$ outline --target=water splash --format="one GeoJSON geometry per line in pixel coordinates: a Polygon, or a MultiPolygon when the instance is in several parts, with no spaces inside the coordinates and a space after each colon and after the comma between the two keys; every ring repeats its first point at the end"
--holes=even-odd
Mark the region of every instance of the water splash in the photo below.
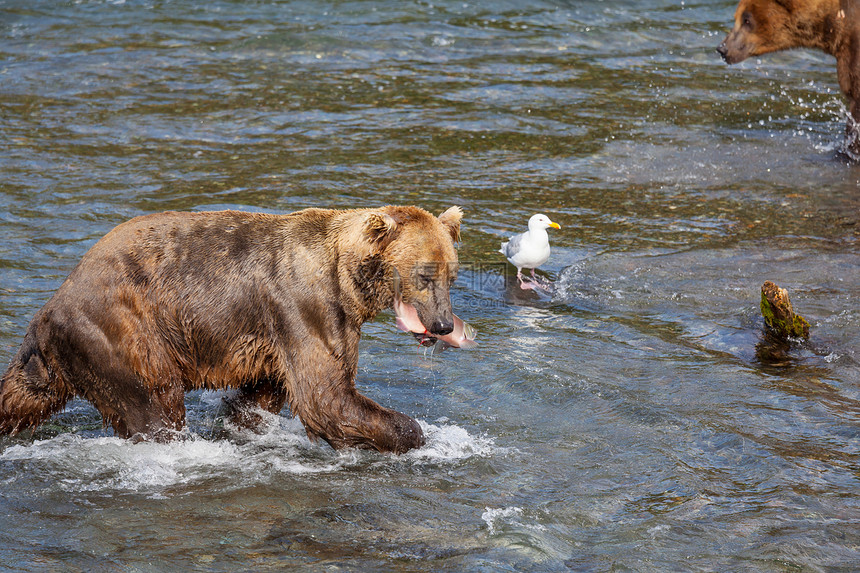
{"type": "Polygon", "coordinates": [[[535,532],[539,532],[546,531],[546,527],[539,523],[524,523],[521,521],[524,513],[521,507],[512,506],[503,508],[494,508],[486,507],[484,512],[482,513],[481,518],[488,526],[488,533],[492,535],[496,534],[502,527],[513,527],[520,530],[535,532]]]}
{"type": "Polygon", "coordinates": [[[41,471],[55,474],[61,488],[70,491],[93,491],[102,489],[136,491],[149,491],[205,478],[216,468],[237,462],[241,456],[240,447],[227,441],[213,442],[194,437],[166,444],[146,442],[134,444],[121,438],[109,437],[86,438],[75,434],[62,434],[51,439],[39,440],[27,445],[14,445],[0,454],[0,461],[13,461],[24,462],[18,476],[38,467],[41,471]]]}
{"type": "Polygon", "coordinates": [[[484,436],[472,436],[462,427],[444,424],[439,426],[420,421],[419,422],[427,441],[425,446],[407,453],[405,457],[417,461],[434,461],[447,462],[466,459],[474,456],[487,457],[503,450],[495,446],[491,438],[484,436]]]}
{"type": "Polygon", "coordinates": [[[505,521],[510,522],[513,518],[521,516],[523,511],[521,507],[491,508],[487,507],[480,517],[488,525],[488,534],[493,535],[496,531],[496,523],[505,521]]]}
{"type": "Polygon", "coordinates": [[[10,446],[0,454],[0,462],[18,462],[7,466],[14,473],[0,476],[1,481],[18,480],[35,473],[53,475],[60,487],[67,491],[117,491],[147,493],[155,497],[164,496],[169,488],[192,486],[211,479],[223,480],[225,488],[252,483],[266,483],[280,475],[297,475],[335,472],[363,465],[373,458],[375,466],[402,459],[409,460],[417,465],[428,462],[448,463],[476,456],[487,457],[499,451],[488,437],[470,435],[468,431],[456,425],[419,422],[427,437],[427,445],[402,456],[393,456],[358,450],[334,451],[322,442],[311,442],[298,419],[266,414],[261,433],[232,429],[229,438],[213,440],[188,432],[183,439],[168,443],[141,442],[137,443],[114,437],[88,437],[67,433],[48,439],[10,446]]]}

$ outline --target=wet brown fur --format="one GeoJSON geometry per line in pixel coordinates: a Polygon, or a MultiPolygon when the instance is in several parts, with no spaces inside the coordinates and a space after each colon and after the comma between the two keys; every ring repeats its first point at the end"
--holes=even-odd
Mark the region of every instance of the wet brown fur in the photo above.
{"type": "Polygon", "coordinates": [[[119,436],[167,440],[185,424],[184,392],[194,389],[239,389],[230,403],[235,424],[254,425],[254,406],[278,413],[286,404],[302,421],[309,436],[322,438],[336,448],[352,446],[400,453],[425,443],[420,427],[411,417],[380,406],[357,392],[355,385],[361,324],[392,304],[392,267],[409,280],[402,281],[402,298],[416,307],[422,322],[443,335],[453,317],[448,290],[456,275],[457,259],[453,241],[459,236],[461,212],[455,207],[436,217],[418,207],[390,207],[345,211],[310,209],[287,215],[254,214],[241,212],[163,213],[135,218],[115,228],[90,249],[54,295],[32,319],[21,346],[0,382],[0,434],[11,434],[40,425],[76,395],[91,401],[119,436]]]}
{"type": "Polygon", "coordinates": [[[860,0],[741,0],[736,10],[734,27],[717,49],[729,65],[740,62],[750,57],[792,48],[810,48],[819,50],[836,57],[838,82],[842,91],[849,100],[850,117],[848,126],[852,153],[860,154],[860,46],[860,0]]]}

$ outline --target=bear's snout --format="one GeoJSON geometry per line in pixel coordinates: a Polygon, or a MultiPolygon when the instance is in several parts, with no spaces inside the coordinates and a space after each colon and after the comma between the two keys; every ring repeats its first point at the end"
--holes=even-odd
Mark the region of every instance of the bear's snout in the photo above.
{"type": "Polygon", "coordinates": [[[434,321],[430,326],[428,330],[431,334],[435,335],[439,335],[443,336],[451,333],[454,329],[454,322],[453,316],[449,319],[447,318],[434,321]]]}
{"type": "Polygon", "coordinates": [[[444,336],[454,331],[454,316],[450,301],[446,293],[436,292],[430,300],[423,303],[416,301],[414,304],[418,317],[426,330],[433,336],[444,336]]]}
{"type": "Polygon", "coordinates": [[[736,31],[732,30],[718,46],[716,50],[725,62],[730,65],[738,63],[746,59],[751,55],[755,44],[749,36],[742,31],[736,31]]]}
{"type": "Polygon", "coordinates": [[[727,37],[716,49],[716,50],[727,64],[732,65],[746,59],[746,55],[743,53],[744,49],[739,49],[735,46],[729,46],[729,38],[727,37]]]}

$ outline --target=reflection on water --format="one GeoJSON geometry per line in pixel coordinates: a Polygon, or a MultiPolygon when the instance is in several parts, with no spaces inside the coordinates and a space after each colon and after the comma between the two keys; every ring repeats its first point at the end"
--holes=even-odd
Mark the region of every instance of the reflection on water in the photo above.
{"type": "Polygon", "coordinates": [[[15,570],[337,569],[362,570],[853,570],[860,566],[858,475],[860,236],[860,169],[838,156],[846,114],[830,57],[803,51],[776,54],[729,69],[714,51],[731,22],[735,2],[335,2],[175,2],[84,0],[62,4],[38,0],[0,5],[0,359],[11,360],[30,319],[92,244],[113,226],[135,215],[171,209],[238,209],[284,212],[309,206],[344,207],[414,202],[437,213],[456,203],[464,208],[462,271],[452,297],[457,314],[480,331],[480,348],[428,356],[384,314],[364,327],[357,385],[367,396],[421,420],[429,445],[402,457],[338,451],[307,440],[299,422],[282,413],[261,436],[234,432],[220,421],[220,394],[189,395],[187,438],[174,444],[129,444],[114,438],[82,400],[31,435],[0,441],[0,562],[15,570]],[[496,250],[537,211],[561,223],[545,273],[556,282],[552,295],[521,291],[496,250]],[[796,308],[812,322],[812,340],[781,348],[764,339],[758,311],[759,287],[768,279],[788,288],[796,308]]]}

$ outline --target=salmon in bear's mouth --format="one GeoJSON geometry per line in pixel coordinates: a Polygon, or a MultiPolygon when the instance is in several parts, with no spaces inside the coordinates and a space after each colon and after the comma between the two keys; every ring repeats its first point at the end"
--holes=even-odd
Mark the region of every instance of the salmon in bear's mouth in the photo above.
{"type": "Polygon", "coordinates": [[[477,346],[475,340],[477,332],[473,327],[454,314],[454,328],[451,333],[439,336],[431,334],[421,321],[414,306],[402,301],[401,294],[399,273],[394,269],[393,283],[394,299],[393,307],[396,317],[396,326],[403,331],[412,332],[421,346],[431,346],[441,343],[442,348],[455,347],[469,349],[477,346]]]}

